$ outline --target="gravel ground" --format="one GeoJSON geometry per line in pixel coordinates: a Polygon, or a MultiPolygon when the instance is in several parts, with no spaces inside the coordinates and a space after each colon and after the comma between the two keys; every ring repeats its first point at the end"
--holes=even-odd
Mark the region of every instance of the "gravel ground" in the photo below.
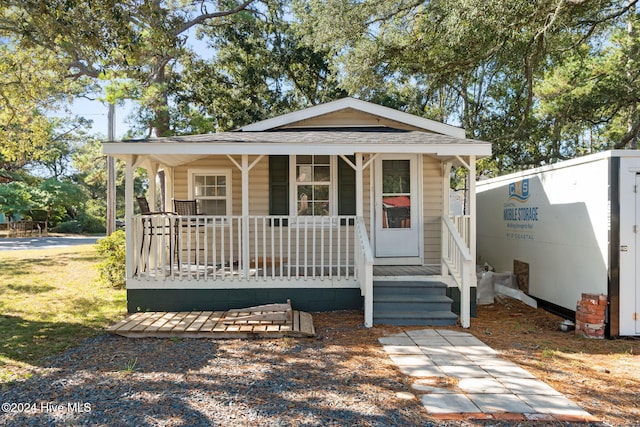
{"type": "Polygon", "coordinates": [[[406,399],[407,386],[380,346],[372,345],[381,331],[361,328],[362,313],[345,313],[338,316],[341,324],[335,325],[336,316],[314,315],[318,336],[313,339],[234,340],[180,339],[131,339],[105,335],[91,339],[51,360],[33,378],[6,386],[0,393],[3,411],[0,415],[0,425],[15,426],[93,425],[116,426],[300,426],[423,426],[431,425],[417,399],[406,399]]]}
{"type": "MultiPolygon", "coordinates": [[[[361,311],[313,313],[317,336],[312,338],[255,339],[251,340],[165,339],[131,339],[103,334],[50,359],[35,369],[35,375],[27,380],[6,384],[0,388],[0,426],[270,426],[517,426],[603,426],[599,423],[583,424],[485,420],[442,421],[429,416],[420,402],[410,391],[411,379],[402,375],[377,342],[377,337],[401,332],[402,328],[383,326],[368,329],[363,327],[361,311]]],[[[496,348],[509,349],[514,337],[526,338],[519,325],[505,322],[505,316],[486,310],[487,314],[475,320],[480,335],[492,339],[496,348]],[[498,332],[511,327],[513,334],[501,340],[498,332]]],[[[638,425],[632,421],[604,425],[638,425]]]]}

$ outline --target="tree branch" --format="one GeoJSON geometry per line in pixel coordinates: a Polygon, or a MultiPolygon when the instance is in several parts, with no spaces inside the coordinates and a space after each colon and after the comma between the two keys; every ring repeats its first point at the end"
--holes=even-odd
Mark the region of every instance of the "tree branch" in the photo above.
{"type": "Polygon", "coordinates": [[[637,139],[640,132],[640,120],[637,120],[628,132],[623,136],[619,142],[614,145],[614,149],[621,149],[626,147],[628,143],[635,139],[637,139]]]}
{"type": "Polygon", "coordinates": [[[84,75],[95,78],[99,77],[100,73],[92,68],[84,64],[79,60],[74,60],[69,63],[69,68],[77,68],[80,72],[72,75],[77,78],[84,75]]]}
{"type": "Polygon", "coordinates": [[[188,30],[194,26],[198,25],[210,19],[222,17],[231,15],[237,13],[246,9],[255,0],[245,0],[243,3],[234,8],[229,10],[210,13],[204,13],[189,21],[185,22],[183,26],[178,28],[175,34],[176,36],[188,30]]]}

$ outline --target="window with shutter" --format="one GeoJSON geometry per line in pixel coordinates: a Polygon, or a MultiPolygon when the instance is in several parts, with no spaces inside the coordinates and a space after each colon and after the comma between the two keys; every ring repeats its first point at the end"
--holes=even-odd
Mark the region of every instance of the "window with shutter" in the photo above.
{"type": "MultiPolygon", "coordinates": [[[[337,157],[337,161],[329,156],[286,156],[274,155],[269,157],[269,215],[311,215],[315,216],[324,215],[355,215],[356,209],[355,171],[341,158],[337,157]],[[295,192],[296,205],[293,213],[290,210],[291,191],[295,192]],[[334,193],[337,209],[331,207],[334,193]],[[290,185],[291,176],[295,177],[294,185],[290,185]],[[332,166],[337,168],[336,174],[332,170],[332,166]]],[[[349,160],[354,161],[354,156],[348,156],[349,160]]]]}

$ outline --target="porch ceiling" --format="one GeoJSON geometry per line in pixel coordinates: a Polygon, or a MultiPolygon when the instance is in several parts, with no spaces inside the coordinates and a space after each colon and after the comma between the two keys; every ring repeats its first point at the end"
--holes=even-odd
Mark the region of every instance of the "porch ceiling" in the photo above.
{"type": "Polygon", "coordinates": [[[176,166],[210,155],[243,155],[321,154],[350,155],[357,153],[406,153],[429,154],[444,158],[474,155],[477,159],[491,155],[491,144],[486,142],[418,131],[411,131],[383,128],[335,128],[326,130],[293,129],[289,130],[258,132],[232,132],[117,142],[107,142],[103,144],[104,153],[117,157],[132,155],[141,155],[168,166],[176,166]]]}

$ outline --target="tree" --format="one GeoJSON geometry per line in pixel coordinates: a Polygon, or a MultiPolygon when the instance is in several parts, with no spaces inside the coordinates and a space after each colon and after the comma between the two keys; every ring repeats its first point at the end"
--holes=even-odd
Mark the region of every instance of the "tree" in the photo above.
{"type": "MultiPolygon", "coordinates": [[[[97,217],[104,221],[106,210],[105,202],[106,194],[106,159],[102,151],[102,145],[98,139],[91,138],[72,155],[72,165],[76,172],[72,178],[74,183],[81,187],[87,196],[87,201],[85,207],[85,213],[93,223],[97,217]]],[[[117,161],[116,166],[116,179],[117,189],[116,193],[117,217],[124,217],[124,191],[125,169],[124,162],[117,161]]],[[[134,182],[134,190],[136,194],[142,194],[147,173],[140,169],[135,171],[134,182]]]]}
{"type": "Polygon", "coordinates": [[[183,132],[198,133],[231,129],[276,115],[345,96],[346,92],[340,88],[337,75],[330,70],[326,52],[318,52],[303,43],[288,21],[288,1],[272,1],[257,11],[244,11],[225,18],[221,24],[202,26],[200,34],[216,55],[209,59],[193,57],[169,87],[173,97],[175,108],[170,116],[175,119],[175,129],[183,132]]]}
{"type": "Polygon", "coordinates": [[[8,217],[9,221],[15,220],[17,216],[21,217],[29,213],[37,206],[34,200],[34,192],[32,187],[21,181],[17,181],[0,185],[0,210],[8,217]]]}
{"type": "Polygon", "coordinates": [[[207,22],[245,10],[254,1],[234,2],[199,1],[193,2],[163,2],[159,0],[143,1],[134,0],[93,2],[22,0],[2,0],[0,20],[0,37],[5,36],[15,41],[17,47],[22,50],[39,49],[49,51],[58,61],[55,68],[56,74],[77,81],[88,76],[92,82],[100,81],[112,83],[107,92],[107,102],[114,102],[120,97],[134,97],[140,100],[153,112],[148,123],[158,137],[169,133],[167,81],[172,75],[174,67],[179,67],[179,61],[190,53],[186,42],[194,28],[207,22]],[[61,67],[67,69],[64,74],[56,73],[61,67]],[[218,11],[218,4],[225,8],[218,11]]]}
{"type": "Polygon", "coordinates": [[[55,178],[50,178],[41,182],[36,191],[36,198],[33,202],[35,208],[44,211],[45,215],[45,232],[48,228],[49,222],[53,214],[57,211],[62,215],[67,211],[72,211],[77,210],[86,198],[80,188],[76,185],[67,181],[61,181],[55,178]]]}
{"type": "Polygon", "coordinates": [[[594,53],[594,48],[588,45],[581,46],[565,58],[547,74],[537,87],[537,92],[540,98],[540,114],[555,119],[561,132],[583,141],[584,149],[603,147],[619,149],[624,148],[637,148],[640,128],[640,116],[638,108],[640,101],[640,69],[638,63],[640,48],[640,37],[636,29],[640,17],[637,13],[629,16],[628,28],[616,28],[601,49],[594,53]]]}
{"type": "Polygon", "coordinates": [[[55,59],[46,49],[35,48],[25,51],[14,43],[3,41],[0,45],[0,116],[0,169],[11,173],[22,169],[26,164],[45,159],[49,154],[49,144],[58,124],[48,115],[58,110],[66,98],[64,93],[72,93],[76,85],[71,82],[61,82],[59,75],[62,71],[55,59]]]}
{"type": "MultiPolygon", "coordinates": [[[[600,43],[631,14],[636,1],[595,0],[591,1],[498,1],[466,0],[451,2],[442,0],[420,1],[383,1],[316,0],[308,2],[297,1],[296,13],[301,18],[298,28],[309,43],[319,49],[330,49],[334,56],[333,67],[345,73],[343,83],[349,92],[367,98],[379,97],[391,87],[403,88],[394,92],[408,94],[410,99],[422,99],[423,110],[417,113],[427,116],[436,113],[446,121],[464,126],[470,137],[492,141],[495,145],[493,159],[482,166],[481,173],[496,173],[554,162],[575,154],[573,137],[578,130],[563,133],[555,117],[540,114],[537,84],[567,56],[586,44],[594,47],[590,55],[597,56],[601,49],[594,48],[600,43]]],[[[628,107],[635,101],[625,98],[628,107]]]]}

